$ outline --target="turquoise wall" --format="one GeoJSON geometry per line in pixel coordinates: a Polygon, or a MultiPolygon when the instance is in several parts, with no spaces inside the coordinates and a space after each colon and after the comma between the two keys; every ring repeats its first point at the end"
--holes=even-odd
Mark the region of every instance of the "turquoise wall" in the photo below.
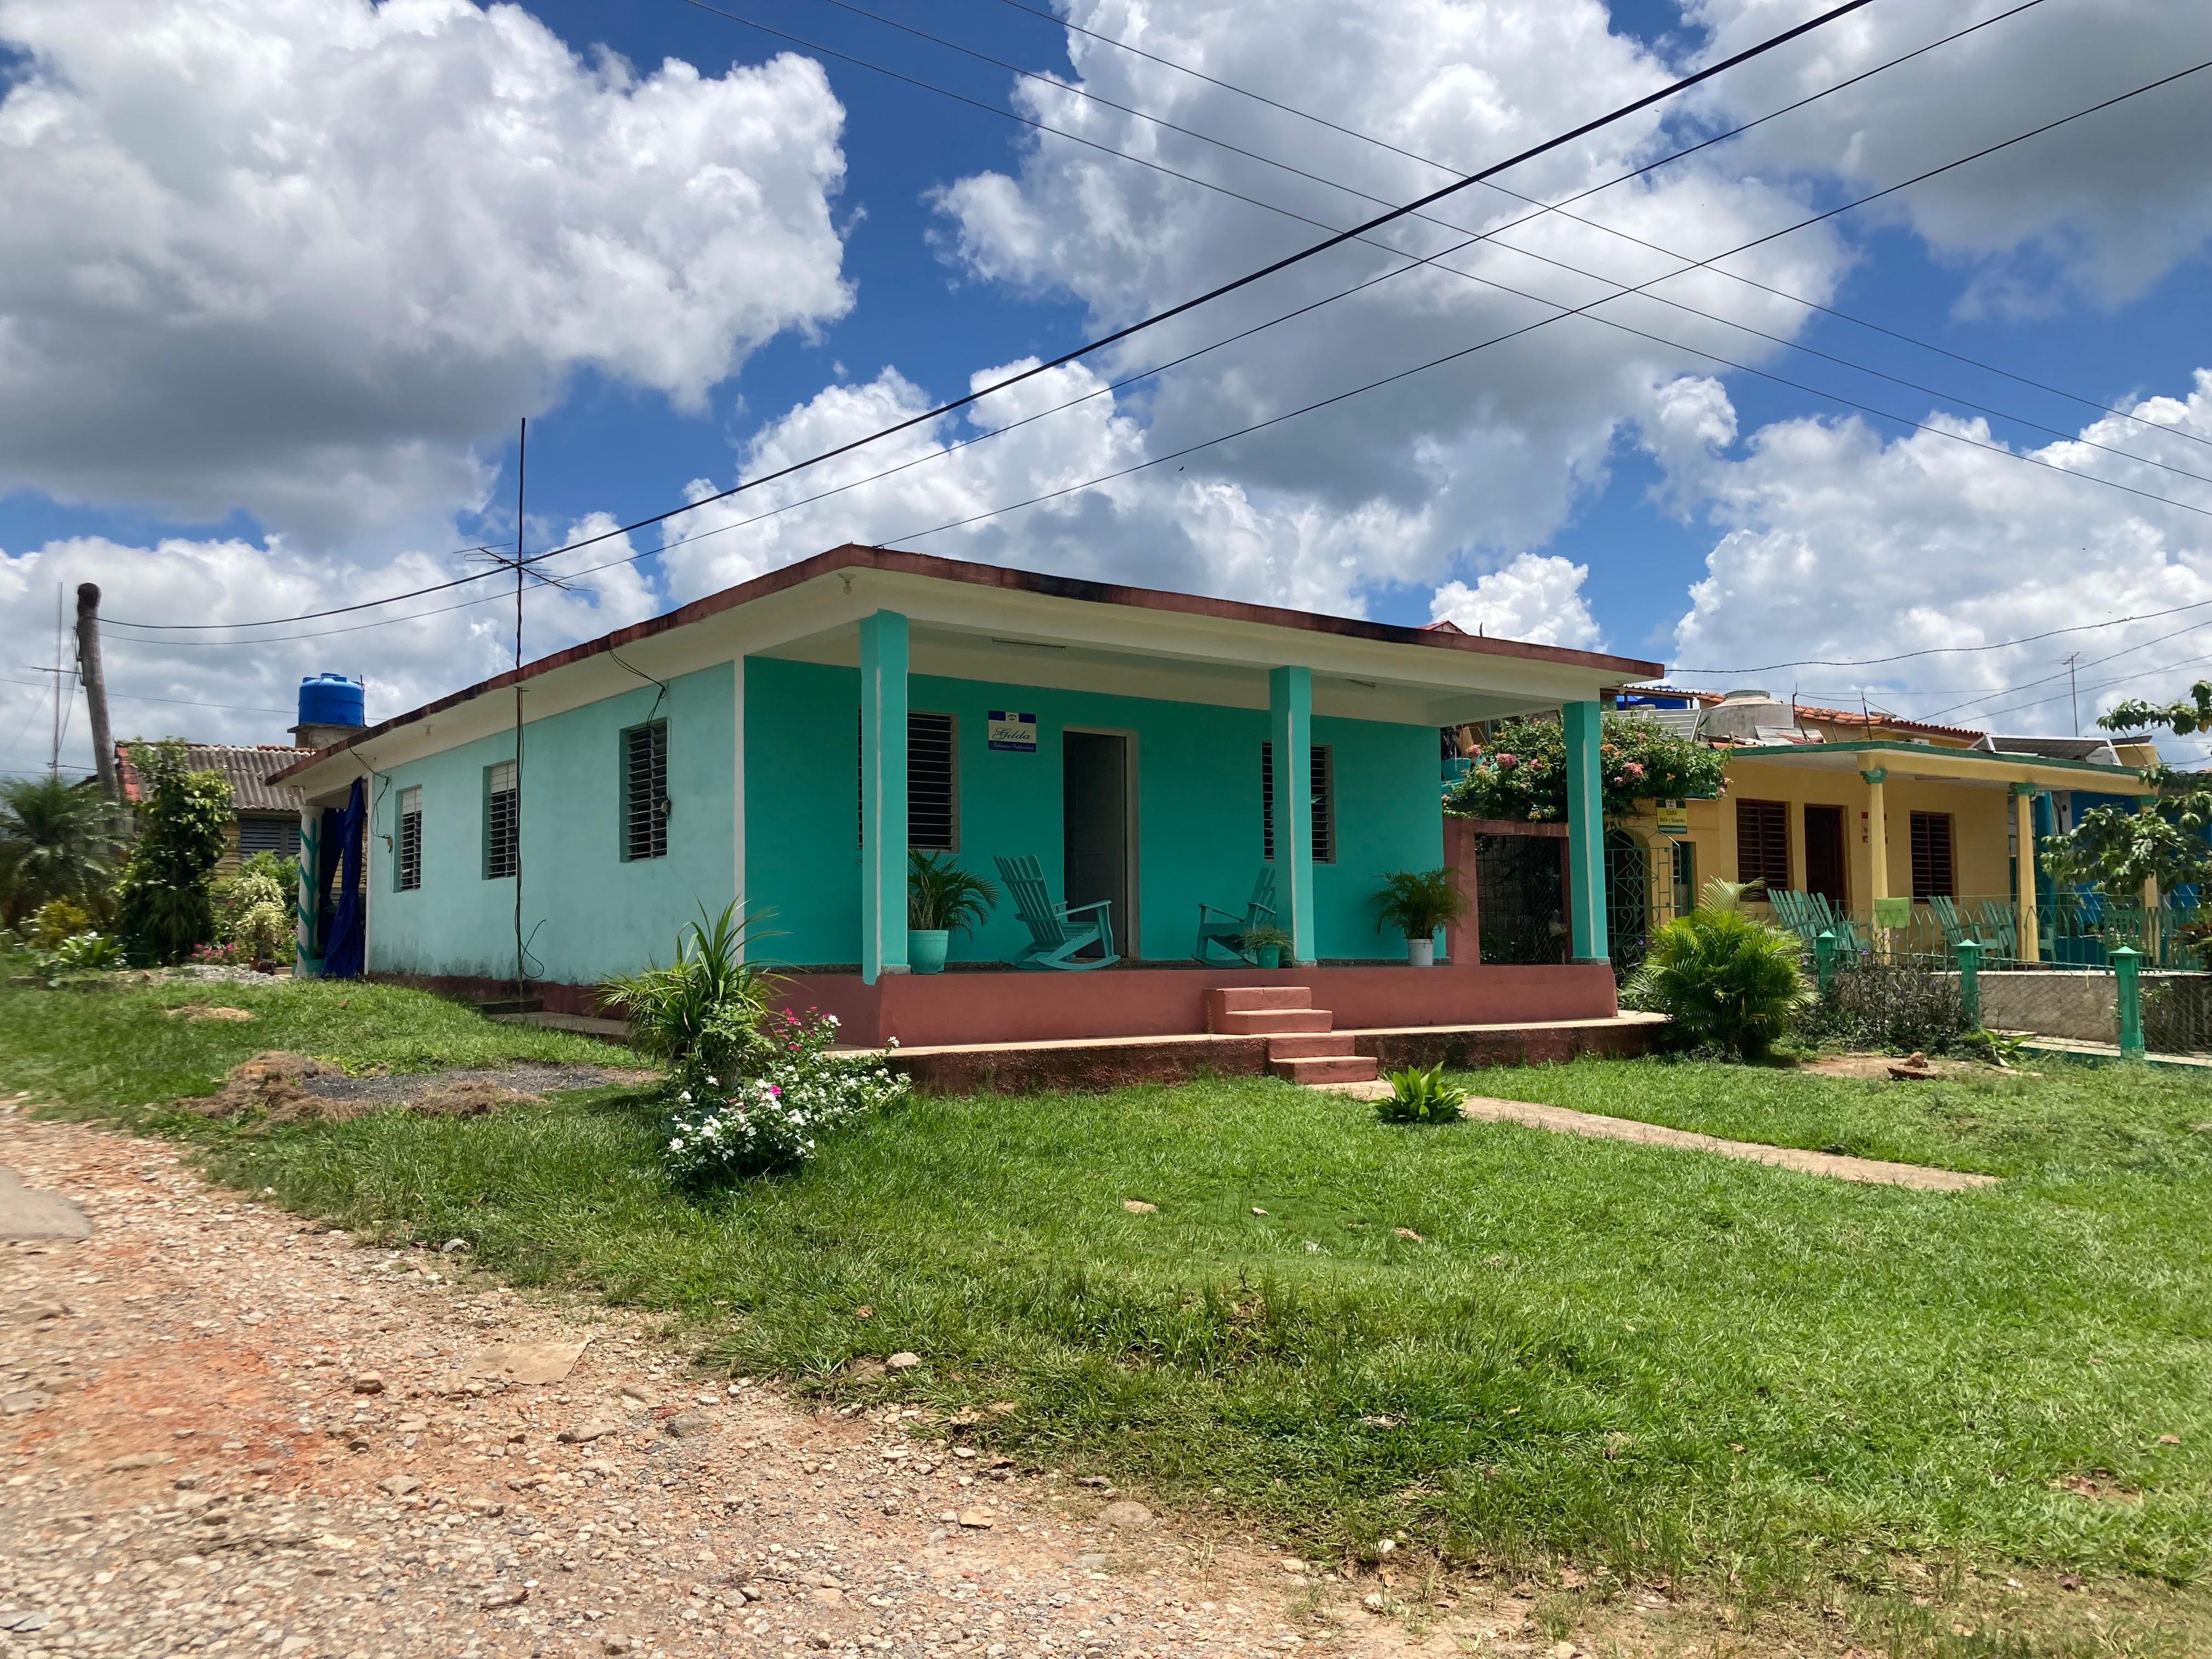
{"type": "MultiPolygon", "coordinates": [[[[523,926],[534,978],[580,984],[672,956],[677,931],[704,906],[717,913],[735,894],[735,669],[725,665],[671,680],[665,700],[653,684],[526,725],[522,786],[523,926]],[[620,732],[652,717],[668,723],[668,855],[625,863],[619,855],[620,732]]],[[[371,780],[369,969],[374,972],[504,977],[513,975],[514,881],[483,878],[484,769],[514,754],[511,731],[398,768],[371,780]],[[417,890],[397,891],[394,847],[400,791],[419,785],[423,795],[422,883],[417,890]]]]}
{"type": "MultiPolygon", "coordinates": [[[[1037,855],[1056,894],[1063,852],[1060,739],[1068,725],[1130,732],[1136,741],[1139,955],[1158,961],[1188,957],[1200,902],[1242,909],[1261,862],[1260,746],[1269,729],[1267,712],[915,676],[908,683],[911,709],[956,715],[959,863],[996,880],[994,854],[1037,855]],[[1036,754],[992,752],[984,743],[985,713],[994,708],[1034,712],[1039,726],[1036,754]]],[[[791,963],[856,963],[860,958],[860,866],[857,803],[859,677],[853,670],[754,658],[745,663],[747,890],[750,909],[781,936],[764,939],[760,954],[791,963]]],[[[1318,950],[1322,957],[1403,960],[1403,939],[1376,931],[1370,898],[1385,870],[1434,868],[1443,862],[1435,728],[1316,717],[1313,738],[1333,750],[1338,860],[1315,868],[1318,950]]],[[[981,930],[952,940],[956,960],[1012,960],[1028,943],[1010,904],[1002,902],[981,930]]],[[[1117,945],[1127,955],[1127,918],[1115,917],[1117,945]]]]}

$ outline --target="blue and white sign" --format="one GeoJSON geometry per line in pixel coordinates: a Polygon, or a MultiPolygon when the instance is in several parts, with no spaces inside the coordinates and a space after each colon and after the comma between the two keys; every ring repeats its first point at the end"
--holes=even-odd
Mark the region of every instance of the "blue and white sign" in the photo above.
{"type": "Polygon", "coordinates": [[[1012,713],[1001,710],[987,711],[988,748],[993,750],[1033,753],[1036,750],[1036,718],[1032,713],[1012,713]]]}

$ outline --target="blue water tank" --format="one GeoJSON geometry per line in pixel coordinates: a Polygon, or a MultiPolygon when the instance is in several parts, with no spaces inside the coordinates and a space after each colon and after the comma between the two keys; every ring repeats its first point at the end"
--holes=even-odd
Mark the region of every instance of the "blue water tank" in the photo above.
{"type": "Polygon", "coordinates": [[[361,683],[338,674],[327,672],[302,678],[297,699],[300,725],[358,726],[364,725],[364,689],[361,683]]]}

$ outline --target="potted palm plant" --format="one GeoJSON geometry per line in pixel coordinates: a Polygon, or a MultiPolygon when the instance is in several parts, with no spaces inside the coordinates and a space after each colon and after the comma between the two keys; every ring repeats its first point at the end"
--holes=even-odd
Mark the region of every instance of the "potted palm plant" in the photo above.
{"type": "Polygon", "coordinates": [[[908,963],[912,973],[933,974],[944,971],[951,933],[970,931],[985,919],[1000,896],[996,885],[985,878],[959,868],[947,854],[912,851],[909,864],[909,923],[908,963]]]}
{"type": "Polygon", "coordinates": [[[1457,883],[1458,871],[1449,866],[1431,871],[1388,872],[1374,899],[1379,913],[1378,933],[1384,927],[1395,927],[1407,937],[1409,965],[1425,968],[1434,964],[1434,933],[1465,915],[1469,906],[1457,883]]]}
{"type": "Polygon", "coordinates": [[[1249,929],[1242,935],[1242,946],[1253,953],[1256,966],[1264,969],[1275,969],[1281,967],[1284,952],[1292,945],[1292,937],[1285,931],[1271,924],[1263,924],[1249,929]]]}

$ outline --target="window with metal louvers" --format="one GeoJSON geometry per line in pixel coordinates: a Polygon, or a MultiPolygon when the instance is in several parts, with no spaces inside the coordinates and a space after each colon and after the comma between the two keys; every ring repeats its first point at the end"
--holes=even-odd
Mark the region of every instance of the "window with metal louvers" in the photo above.
{"type": "Polygon", "coordinates": [[[666,856],[668,848],[667,823],[671,808],[667,790],[667,729],[665,721],[655,721],[627,729],[623,732],[622,857],[627,862],[666,856]]]}

